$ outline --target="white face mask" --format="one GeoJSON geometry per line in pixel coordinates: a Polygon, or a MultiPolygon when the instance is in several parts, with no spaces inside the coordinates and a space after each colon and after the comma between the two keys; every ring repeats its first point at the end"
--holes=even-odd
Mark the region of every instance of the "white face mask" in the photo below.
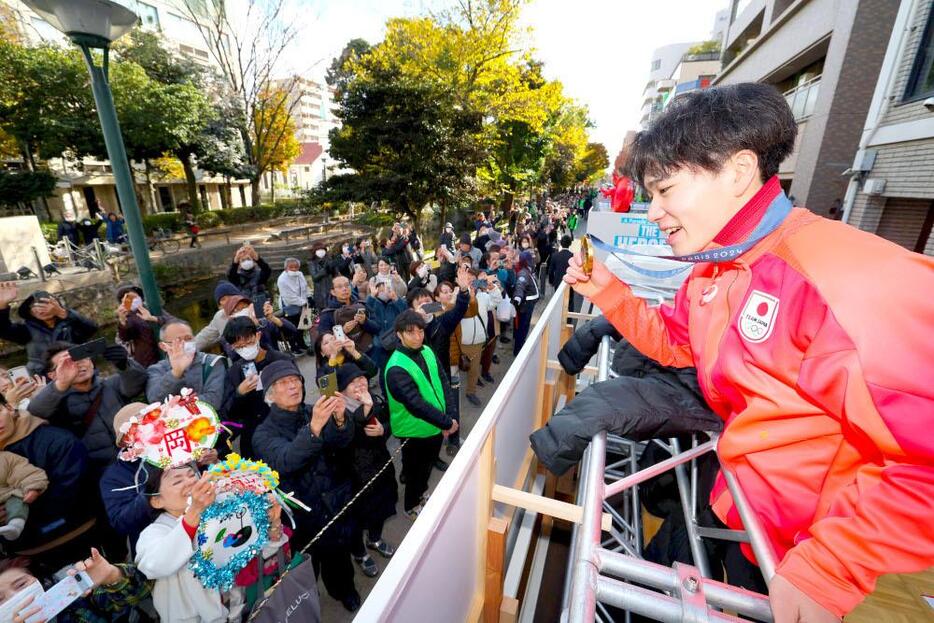
{"type": "Polygon", "coordinates": [[[243,317],[249,318],[254,319],[253,311],[253,307],[247,307],[235,313],[230,318],[243,317]]]}
{"type": "Polygon", "coordinates": [[[301,276],[299,270],[295,269],[291,269],[286,271],[287,276],[291,278],[296,278],[301,276]]]}
{"type": "Polygon", "coordinates": [[[388,301],[390,299],[390,295],[386,292],[385,291],[381,291],[377,296],[378,299],[384,302],[388,301]]]}
{"type": "Polygon", "coordinates": [[[183,345],[183,349],[186,354],[193,354],[197,352],[197,348],[196,343],[192,340],[186,340],[183,345]]]}
{"type": "Polygon", "coordinates": [[[236,348],[235,351],[239,356],[245,360],[249,361],[253,361],[257,356],[259,352],[259,344],[253,344],[251,345],[240,348],[236,348]]]}
{"type": "Polygon", "coordinates": [[[247,259],[240,262],[240,267],[244,270],[248,271],[254,268],[255,264],[252,259],[247,259]]]}
{"type": "Polygon", "coordinates": [[[323,249],[319,249],[315,251],[315,256],[319,258],[324,258],[327,252],[323,249]]]}

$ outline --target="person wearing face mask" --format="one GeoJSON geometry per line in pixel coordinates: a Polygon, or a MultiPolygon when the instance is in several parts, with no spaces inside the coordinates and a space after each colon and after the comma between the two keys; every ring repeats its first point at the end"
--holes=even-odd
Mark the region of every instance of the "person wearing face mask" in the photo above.
{"type": "MultiPolygon", "coordinates": [[[[136,605],[145,600],[151,594],[151,585],[134,564],[113,564],[104,558],[97,549],[91,548],[90,557],[71,566],[69,574],[79,571],[87,572],[95,587],[86,595],[79,597],[54,619],[62,623],[77,622],[98,623],[128,620],[131,614],[136,611],[136,605]]],[[[21,591],[37,584],[43,589],[50,589],[55,582],[54,578],[40,579],[32,569],[32,561],[22,557],[0,560],[0,605],[10,604],[21,591]]],[[[40,612],[32,597],[28,597],[15,606],[12,613],[14,622],[32,620],[40,612]]]]}
{"type": "Polygon", "coordinates": [[[446,248],[453,253],[455,249],[455,238],[453,225],[449,222],[447,222],[444,227],[439,239],[439,245],[446,248]]]}
{"type": "Polygon", "coordinates": [[[316,357],[316,379],[336,371],[346,365],[353,364],[364,371],[368,378],[374,378],[378,373],[378,367],[372,358],[358,350],[352,340],[348,339],[340,340],[331,333],[323,333],[319,337],[314,346],[316,357]]]}
{"type": "Polygon", "coordinates": [[[257,427],[268,414],[269,407],[263,399],[262,385],[260,381],[262,370],[276,361],[291,361],[291,356],[280,352],[263,348],[261,344],[261,335],[251,319],[243,317],[235,317],[228,322],[224,332],[224,340],[235,350],[227,375],[226,389],[227,393],[224,409],[227,418],[243,426],[239,431],[240,453],[243,457],[255,457],[252,443],[253,435],[257,427]]]}
{"type": "Polygon", "coordinates": [[[75,311],[64,306],[59,299],[44,291],[37,291],[27,297],[19,306],[18,313],[23,323],[12,323],[10,317],[10,305],[19,294],[16,282],[0,282],[0,338],[18,344],[25,346],[28,360],[26,366],[31,374],[44,374],[46,362],[44,357],[47,346],[53,342],[62,341],[81,343],[90,339],[98,330],[98,324],[75,311]]]}
{"type": "Polygon", "coordinates": [[[79,231],[74,211],[70,210],[65,210],[62,222],[59,223],[57,231],[59,241],[67,239],[73,247],[79,246],[79,231]]]}
{"type": "Polygon", "coordinates": [[[317,243],[312,251],[312,257],[309,262],[309,273],[313,283],[313,298],[315,306],[319,313],[327,308],[327,304],[332,284],[332,277],[328,262],[326,258],[327,254],[326,248],[321,243],[317,243]]]}
{"type": "Polygon", "coordinates": [[[434,292],[437,286],[437,277],[431,273],[428,264],[420,260],[417,260],[411,263],[409,272],[412,276],[407,286],[407,290],[411,290],[415,288],[421,288],[426,289],[430,292],[434,292]]]}
{"type": "Polygon", "coordinates": [[[153,325],[160,326],[171,316],[167,314],[153,316],[145,306],[142,289],[134,285],[129,285],[118,288],[117,293],[118,306],[114,312],[118,322],[117,335],[118,343],[126,348],[132,358],[145,368],[159,361],[158,339],[153,325]]]}
{"type": "MultiPolygon", "coordinates": [[[[229,320],[240,317],[248,318],[257,328],[261,336],[260,345],[267,350],[280,351],[280,341],[299,338],[300,334],[295,326],[287,320],[276,316],[270,302],[266,301],[263,305],[263,317],[257,319],[254,304],[246,297],[238,295],[228,299],[225,303],[224,310],[229,320]]],[[[226,340],[222,339],[220,343],[225,353],[229,357],[233,358],[235,354],[232,347],[226,340]]]]}
{"type": "Polygon", "coordinates": [[[540,296],[540,290],[534,274],[534,257],[531,251],[523,251],[519,256],[516,266],[517,272],[516,285],[512,295],[512,301],[517,311],[514,332],[513,354],[518,355],[528,335],[535,306],[540,296]]]}
{"type": "Polygon", "coordinates": [[[373,249],[373,245],[372,241],[366,238],[359,238],[355,246],[356,250],[353,260],[356,265],[362,266],[366,274],[368,279],[375,274],[378,258],[373,249]]]}
{"type": "Polygon", "coordinates": [[[223,357],[199,352],[190,326],[184,321],[173,319],[161,328],[159,348],[167,355],[165,359],[149,367],[147,371],[146,397],[149,402],[160,402],[171,394],[179,395],[183,388],[190,388],[195,392],[199,399],[213,405],[219,412],[224,403],[226,373],[223,357]]]}
{"type": "Polygon", "coordinates": [[[239,288],[243,295],[251,298],[255,296],[266,292],[266,285],[271,275],[271,268],[258,254],[256,250],[250,245],[243,245],[236,253],[227,273],[227,280],[239,288]]]}
{"type": "MultiPolygon", "coordinates": [[[[280,309],[282,310],[283,318],[296,327],[299,323],[303,309],[308,304],[309,290],[306,278],[300,269],[300,261],[296,258],[287,258],[284,262],[284,269],[277,279],[277,286],[279,294],[280,309]]],[[[290,337],[289,342],[292,352],[297,355],[303,353],[306,347],[300,331],[296,333],[290,337]]]]}

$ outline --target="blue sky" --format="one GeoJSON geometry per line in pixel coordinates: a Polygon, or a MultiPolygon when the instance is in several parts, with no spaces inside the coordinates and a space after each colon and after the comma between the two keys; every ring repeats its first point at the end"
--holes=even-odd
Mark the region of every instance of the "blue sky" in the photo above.
{"type": "MultiPolygon", "coordinates": [[[[568,94],[589,107],[591,118],[597,126],[591,130],[591,140],[605,143],[612,161],[627,130],[637,128],[642,90],[647,79],[652,49],[669,43],[708,39],[717,11],[727,6],[729,0],[532,0],[523,13],[523,23],[533,29],[527,45],[536,49],[538,57],[544,61],[548,77],[562,81],[568,94]]],[[[302,5],[302,35],[299,43],[289,56],[290,69],[321,78],[330,61],[350,38],[361,37],[373,43],[382,39],[386,19],[390,17],[418,15],[445,5],[445,0],[306,0],[302,5]]]]}

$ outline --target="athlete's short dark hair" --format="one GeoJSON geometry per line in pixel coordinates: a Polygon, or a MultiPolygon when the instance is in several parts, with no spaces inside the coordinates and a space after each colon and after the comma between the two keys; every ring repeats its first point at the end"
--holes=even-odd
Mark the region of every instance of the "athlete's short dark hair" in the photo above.
{"type": "Polygon", "coordinates": [[[783,96],[773,86],[756,83],[742,83],[715,87],[689,93],[677,98],[646,130],[636,134],[626,165],[627,174],[642,185],[646,176],[665,178],[681,168],[700,169],[717,173],[730,156],[744,149],[752,150],[758,157],[761,179],[765,181],[777,173],[781,162],[792,153],[797,127],[793,114],[783,96]]]}

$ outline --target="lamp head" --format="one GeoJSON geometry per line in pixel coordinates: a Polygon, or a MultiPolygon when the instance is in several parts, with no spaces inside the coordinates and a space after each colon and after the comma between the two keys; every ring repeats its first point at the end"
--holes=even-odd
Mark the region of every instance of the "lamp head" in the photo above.
{"type": "Polygon", "coordinates": [[[92,47],[105,48],[112,42],[133,29],[139,21],[137,14],[128,8],[111,0],[23,0],[26,5],[56,29],[62,32],[77,43],[92,47]]]}

